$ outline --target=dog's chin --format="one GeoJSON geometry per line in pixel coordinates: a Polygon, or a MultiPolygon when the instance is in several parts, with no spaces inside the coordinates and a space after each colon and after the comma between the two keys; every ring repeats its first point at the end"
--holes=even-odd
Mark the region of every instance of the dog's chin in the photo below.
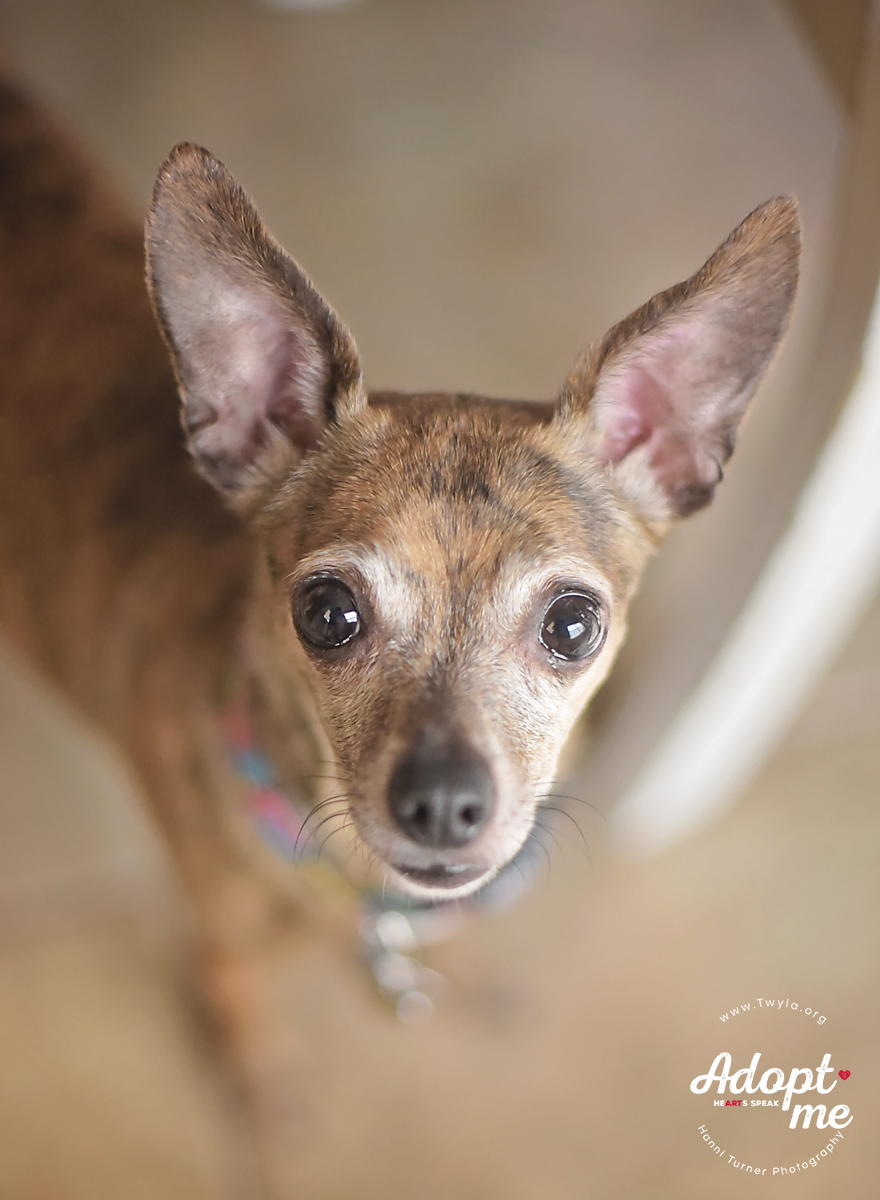
{"type": "Polygon", "coordinates": [[[433,868],[420,868],[405,866],[401,864],[387,864],[387,880],[396,890],[415,899],[437,903],[465,897],[476,893],[498,873],[499,867],[440,866],[433,868]]]}

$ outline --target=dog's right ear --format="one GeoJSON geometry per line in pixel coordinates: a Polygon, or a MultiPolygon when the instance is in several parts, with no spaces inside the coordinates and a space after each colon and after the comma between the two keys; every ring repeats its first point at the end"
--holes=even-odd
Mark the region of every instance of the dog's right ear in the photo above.
{"type": "Polygon", "coordinates": [[[294,464],[317,443],[327,425],[365,403],[361,366],[353,338],[302,271],[265,229],[254,207],[225,167],[200,147],[184,143],[174,149],[159,173],[146,226],[146,247],[149,290],[175,366],[183,404],[183,421],[192,453],[202,474],[236,507],[243,508],[252,489],[294,464]]]}

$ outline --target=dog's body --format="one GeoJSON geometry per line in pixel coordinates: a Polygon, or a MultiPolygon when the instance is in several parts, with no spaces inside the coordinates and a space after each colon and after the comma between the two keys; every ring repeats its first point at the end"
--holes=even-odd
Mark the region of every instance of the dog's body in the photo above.
{"type": "Polygon", "coordinates": [[[202,978],[209,1005],[256,1091],[267,1074],[268,1046],[280,1040],[266,1016],[266,977],[254,970],[256,944],[264,957],[274,924],[308,926],[309,899],[293,875],[282,912],[236,832],[237,782],[226,769],[218,720],[222,687],[245,610],[254,551],[241,525],[194,472],[180,439],[179,405],[172,373],[144,288],[142,232],[98,173],[20,92],[5,85],[0,92],[0,515],[0,619],[5,635],[124,748],[133,765],[205,932],[202,978]]]}
{"type": "Polygon", "coordinates": [[[0,407],[0,555],[0,611],[5,632],[127,750],[145,783],[162,827],[173,844],[185,845],[215,836],[200,805],[181,803],[184,794],[202,789],[201,734],[243,614],[252,562],[252,550],[241,525],[192,471],[180,441],[177,397],[173,377],[143,288],[143,252],[140,231],[87,160],[74,154],[52,125],[14,90],[5,85],[0,96],[0,336],[2,340],[2,403],[0,407]]]}
{"type": "Polygon", "coordinates": [[[260,738],[313,804],[344,788],[345,816],[398,887],[428,897],[465,894],[492,876],[522,845],[569,729],[608,671],[624,634],[627,605],[645,562],[671,521],[708,501],[732,447],[736,426],[786,323],[796,280],[798,233],[792,202],[773,201],[747,220],[694,278],[647,303],[583,357],[554,403],[509,403],[459,395],[367,396],[351,335],[274,241],[225,169],[196,147],[178,148],[160,175],[148,229],[149,280],[180,384],[190,454],[180,433],[178,391],[144,291],[141,236],[100,180],[16,91],[0,91],[0,330],[3,379],[0,412],[0,619],[9,636],[126,749],[137,770],[206,931],[211,996],[246,1059],[272,1059],[273,1033],[260,1002],[260,970],[278,930],[315,909],[295,872],[262,854],[239,808],[240,786],[225,762],[220,726],[224,681],[233,670],[256,692],[260,738]]]}

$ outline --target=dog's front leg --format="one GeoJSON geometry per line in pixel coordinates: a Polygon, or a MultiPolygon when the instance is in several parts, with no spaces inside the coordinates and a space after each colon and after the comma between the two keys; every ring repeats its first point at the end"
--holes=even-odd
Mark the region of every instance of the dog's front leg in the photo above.
{"type": "Polygon", "coordinates": [[[197,986],[237,1093],[242,1098],[269,1196],[284,1194],[278,1181],[289,1172],[288,1145],[307,1116],[312,1063],[291,1016],[289,998],[302,963],[320,954],[349,957],[357,937],[355,904],[346,892],[320,893],[308,876],[264,850],[248,822],[243,784],[225,762],[217,712],[206,706],[204,697],[181,696],[180,707],[168,705],[168,688],[159,687],[153,704],[142,695],[135,742],[128,747],[146,787],[148,798],[191,904],[195,919],[197,986]]]}

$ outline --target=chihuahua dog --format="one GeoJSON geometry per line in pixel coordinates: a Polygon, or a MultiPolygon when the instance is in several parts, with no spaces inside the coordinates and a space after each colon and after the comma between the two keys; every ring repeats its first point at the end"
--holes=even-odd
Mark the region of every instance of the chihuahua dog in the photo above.
{"type": "Polygon", "coordinates": [[[343,794],[346,819],[396,889],[426,900],[460,897],[482,886],[521,849],[572,725],[606,676],[625,635],[627,608],[644,565],[672,523],[710,502],[746,407],[784,331],[797,285],[799,231],[795,202],[775,198],[754,211],[691,278],[650,299],[585,352],[551,401],[525,403],[464,394],[369,394],[353,337],[299,267],[270,235],[244,192],[217,159],[194,145],[178,145],[160,171],[146,225],[147,284],[176,376],[176,387],[147,303],[138,232],[95,168],[14,88],[0,91],[0,333],[4,380],[0,416],[0,615],[6,630],[128,753],[202,923],[209,993],[235,1036],[272,1053],[257,982],[283,908],[287,929],[321,906],[295,870],[259,847],[242,810],[240,782],[227,764],[220,725],[229,673],[247,680],[256,735],[279,769],[313,805],[343,794]]]}
{"type": "Polygon", "coordinates": [[[290,725],[307,723],[324,762],[333,761],[355,830],[398,888],[425,898],[459,896],[480,887],[519,851],[532,825],[540,781],[550,779],[573,723],[605,677],[625,634],[626,609],[643,566],[669,524],[708,503],[731,451],[739,420],[783,329],[794,293],[798,240],[793,202],[774,200],[752,213],[694,277],[650,301],[616,327],[575,366],[554,403],[513,403],[464,394],[368,394],[354,339],[298,266],[269,235],[247,197],[221,164],[197,146],[181,145],[160,171],[147,224],[149,288],[175,367],[189,449],[199,470],[250,529],[257,547],[249,622],[261,670],[277,676],[276,691],[289,699],[274,711],[272,743],[282,756],[290,725]]]}

